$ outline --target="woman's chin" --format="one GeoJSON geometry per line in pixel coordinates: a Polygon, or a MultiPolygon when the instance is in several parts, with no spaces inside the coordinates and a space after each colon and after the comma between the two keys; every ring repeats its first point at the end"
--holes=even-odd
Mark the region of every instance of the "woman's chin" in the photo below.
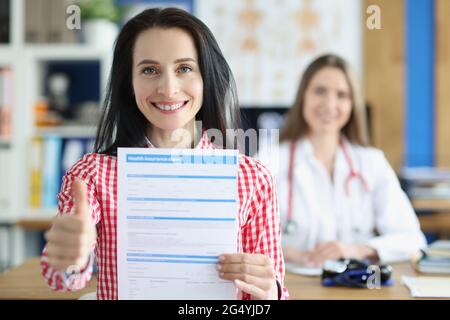
{"type": "Polygon", "coordinates": [[[334,126],[322,126],[319,128],[315,128],[313,131],[313,133],[320,134],[340,134],[338,133],[342,130],[338,127],[334,126]]]}
{"type": "Polygon", "coordinates": [[[165,121],[155,121],[157,122],[152,122],[152,125],[160,130],[167,131],[174,131],[178,129],[184,128],[186,125],[186,123],[179,121],[181,122],[171,121],[166,123],[165,121]]]}

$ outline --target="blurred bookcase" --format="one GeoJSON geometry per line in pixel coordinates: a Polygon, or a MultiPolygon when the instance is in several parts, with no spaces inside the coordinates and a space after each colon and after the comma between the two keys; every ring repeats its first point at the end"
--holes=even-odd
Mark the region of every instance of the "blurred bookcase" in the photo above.
{"type": "MultiPolygon", "coordinates": [[[[96,130],[94,123],[79,123],[75,120],[69,121],[62,121],[57,125],[38,125],[36,107],[41,99],[48,94],[47,81],[49,70],[56,70],[63,65],[70,65],[73,70],[78,71],[87,65],[94,66],[97,74],[80,81],[98,91],[95,100],[100,111],[112,59],[112,49],[82,44],[75,36],[52,37],[60,43],[54,43],[50,40],[29,42],[29,24],[30,8],[26,8],[36,0],[0,0],[0,8],[9,8],[9,17],[0,17],[0,22],[7,21],[8,26],[0,30],[8,29],[9,35],[0,38],[0,70],[7,70],[11,76],[8,79],[8,91],[10,103],[10,128],[7,135],[0,136],[0,201],[0,220],[18,220],[26,217],[39,219],[53,217],[56,212],[56,202],[51,206],[46,206],[41,202],[33,202],[33,184],[36,184],[36,176],[33,176],[33,169],[41,170],[41,180],[45,174],[44,169],[46,161],[45,150],[36,151],[36,141],[56,141],[60,148],[64,148],[71,141],[72,159],[75,152],[84,152],[92,148],[91,144],[96,130]],[[41,168],[36,168],[37,157],[41,157],[41,168]],[[81,143],[84,149],[80,149],[81,143]]],[[[39,0],[42,10],[52,11],[48,6],[56,4],[55,0],[39,0]]],[[[63,9],[62,15],[63,21],[67,17],[64,6],[70,5],[74,1],[56,0],[63,9]]],[[[0,99],[6,92],[3,85],[0,99]]],[[[64,155],[59,155],[60,164],[63,160],[64,155]]],[[[49,196],[56,200],[56,193],[49,196]]],[[[57,172],[59,180],[61,172],[57,172]]],[[[39,23],[33,27],[38,27],[39,23]]]]}

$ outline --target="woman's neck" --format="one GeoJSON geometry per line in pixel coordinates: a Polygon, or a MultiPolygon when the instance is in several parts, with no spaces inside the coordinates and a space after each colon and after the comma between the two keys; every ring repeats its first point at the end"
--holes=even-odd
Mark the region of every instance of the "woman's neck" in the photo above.
{"type": "Polygon", "coordinates": [[[340,136],[335,134],[309,134],[308,137],[313,147],[315,157],[322,163],[324,164],[327,170],[331,177],[333,177],[334,161],[336,153],[338,148],[340,136]]]}
{"type": "Polygon", "coordinates": [[[195,128],[193,123],[189,123],[184,127],[179,129],[171,130],[165,130],[155,127],[150,127],[148,131],[147,136],[150,141],[155,147],[160,148],[174,148],[189,149],[194,147],[195,135],[195,128]]]}

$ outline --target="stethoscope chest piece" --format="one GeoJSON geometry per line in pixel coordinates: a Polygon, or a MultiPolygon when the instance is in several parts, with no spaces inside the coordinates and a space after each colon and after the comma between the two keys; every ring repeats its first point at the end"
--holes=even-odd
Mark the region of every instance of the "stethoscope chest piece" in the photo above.
{"type": "Polygon", "coordinates": [[[283,233],[288,235],[290,234],[294,234],[297,229],[297,225],[296,222],[290,219],[289,219],[284,223],[283,228],[283,233]]]}

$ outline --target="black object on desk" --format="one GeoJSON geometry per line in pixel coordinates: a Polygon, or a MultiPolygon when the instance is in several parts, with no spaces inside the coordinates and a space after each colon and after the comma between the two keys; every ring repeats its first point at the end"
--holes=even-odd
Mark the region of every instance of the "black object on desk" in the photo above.
{"type": "Polygon", "coordinates": [[[322,274],[322,282],[323,286],[340,286],[358,288],[369,288],[381,286],[388,286],[394,284],[391,278],[392,274],[392,266],[388,265],[375,265],[366,260],[348,259],[340,259],[335,261],[330,260],[325,263],[322,274]]]}

